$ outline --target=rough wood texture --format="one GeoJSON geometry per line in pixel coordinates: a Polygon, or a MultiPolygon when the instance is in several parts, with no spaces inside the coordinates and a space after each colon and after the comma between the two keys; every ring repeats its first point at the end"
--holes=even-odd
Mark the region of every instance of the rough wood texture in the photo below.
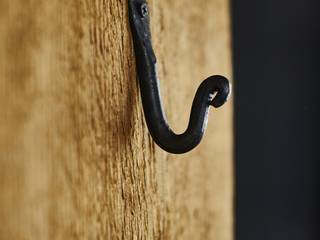
{"type": "MultiPolygon", "coordinates": [[[[154,145],[148,134],[144,121],[138,87],[135,75],[135,66],[127,17],[127,0],[80,0],[76,1],[14,0],[1,0],[0,5],[0,230],[0,239],[184,239],[205,239],[232,240],[232,181],[232,103],[211,112],[207,132],[200,146],[193,152],[179,156],[167,154],[154,145]]],[[[163,99],[169,120],[175,130],[182,131],[186,126],[194,93],[200,82],[211,74],[224,74],[230,78],[230,46],[228,2],[224,0],[172,0],[161,1],[150,0],[153,40],[158,59],[163,99]]]]}

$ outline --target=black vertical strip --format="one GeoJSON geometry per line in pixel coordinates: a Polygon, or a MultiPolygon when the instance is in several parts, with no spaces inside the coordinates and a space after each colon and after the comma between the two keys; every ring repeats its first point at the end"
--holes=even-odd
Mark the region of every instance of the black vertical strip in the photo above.
{"type": "Polygon", "coordinates": [[[236,173],[236,234],[237,240],[320,240],[320,96],[320,0],[233,0],[232,6],[233,28],[233,48],[235,89],[236,173]]]}

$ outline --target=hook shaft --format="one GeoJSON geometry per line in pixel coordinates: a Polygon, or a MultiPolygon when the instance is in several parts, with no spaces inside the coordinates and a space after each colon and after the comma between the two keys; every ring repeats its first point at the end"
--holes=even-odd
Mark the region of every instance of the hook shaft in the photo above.
{"type": "Polygon", "coordinates": [[[150,133],[153,139],[161,148],[170,153],[179,154],[185,153],[196,147],[200,142],[206,128],[208,118],[209,106],[211,105],[216,108],[222,106],[227,100],[230,93],[230,87],[229,82],[224,76],[212,76],[203,81],[197,91],[192,106],[189,123],[185,132],[181,134],[175,134],[169,127],[164,113],[162,107],[156,68],[156,58],[152,46],[151,36],[149,24],[149,16],[147,4],[145,0],[129,0],[129,15],[132,34],[136,59],[137,74],[139,79],[142,101],[146,122],[150,133]]]}

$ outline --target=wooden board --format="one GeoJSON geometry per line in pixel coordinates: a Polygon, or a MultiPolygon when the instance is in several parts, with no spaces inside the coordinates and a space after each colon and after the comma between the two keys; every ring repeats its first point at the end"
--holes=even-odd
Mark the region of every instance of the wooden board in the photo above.
{"type": "MultiPolygon", "coordinates": [[[[66,1],[24,0],[1,0],[0,5],[0,234],[0,239],[206,239],[232,240],[233,234],[232,103],[210,113],[208,129],[200,146],[193,152],[178,156],[165,153],[154,144],[148,133],[144,120],[135,70],[135,65],[127,13],[127,0],[66,1]]],[[[170,124],[177,131],[183,131],[187,124],[191,105],[196,89],[203,79],[212,74],[231,76],[229,18],[228,2],[224,0],[173,0],[159,1],[153,0],[149,2],[151,12],[153,40],[158,60],[162,96],[170,124]]]]}

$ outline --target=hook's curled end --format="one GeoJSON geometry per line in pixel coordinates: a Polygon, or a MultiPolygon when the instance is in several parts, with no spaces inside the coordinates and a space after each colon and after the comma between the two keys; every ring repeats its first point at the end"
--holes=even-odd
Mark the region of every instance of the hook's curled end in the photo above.
{"type": "Polygon", "coordinates": [[[210,77],[206,80],[213,81],[215,81],[215,86],[216,86],[215,90],[217,93],[213,99],[210,103],[213,107],[218,108],[225,104],[229,98],[231,94],[232,89],[232,85],[230,83],[225,77],[218,75],[210,77]]]}

